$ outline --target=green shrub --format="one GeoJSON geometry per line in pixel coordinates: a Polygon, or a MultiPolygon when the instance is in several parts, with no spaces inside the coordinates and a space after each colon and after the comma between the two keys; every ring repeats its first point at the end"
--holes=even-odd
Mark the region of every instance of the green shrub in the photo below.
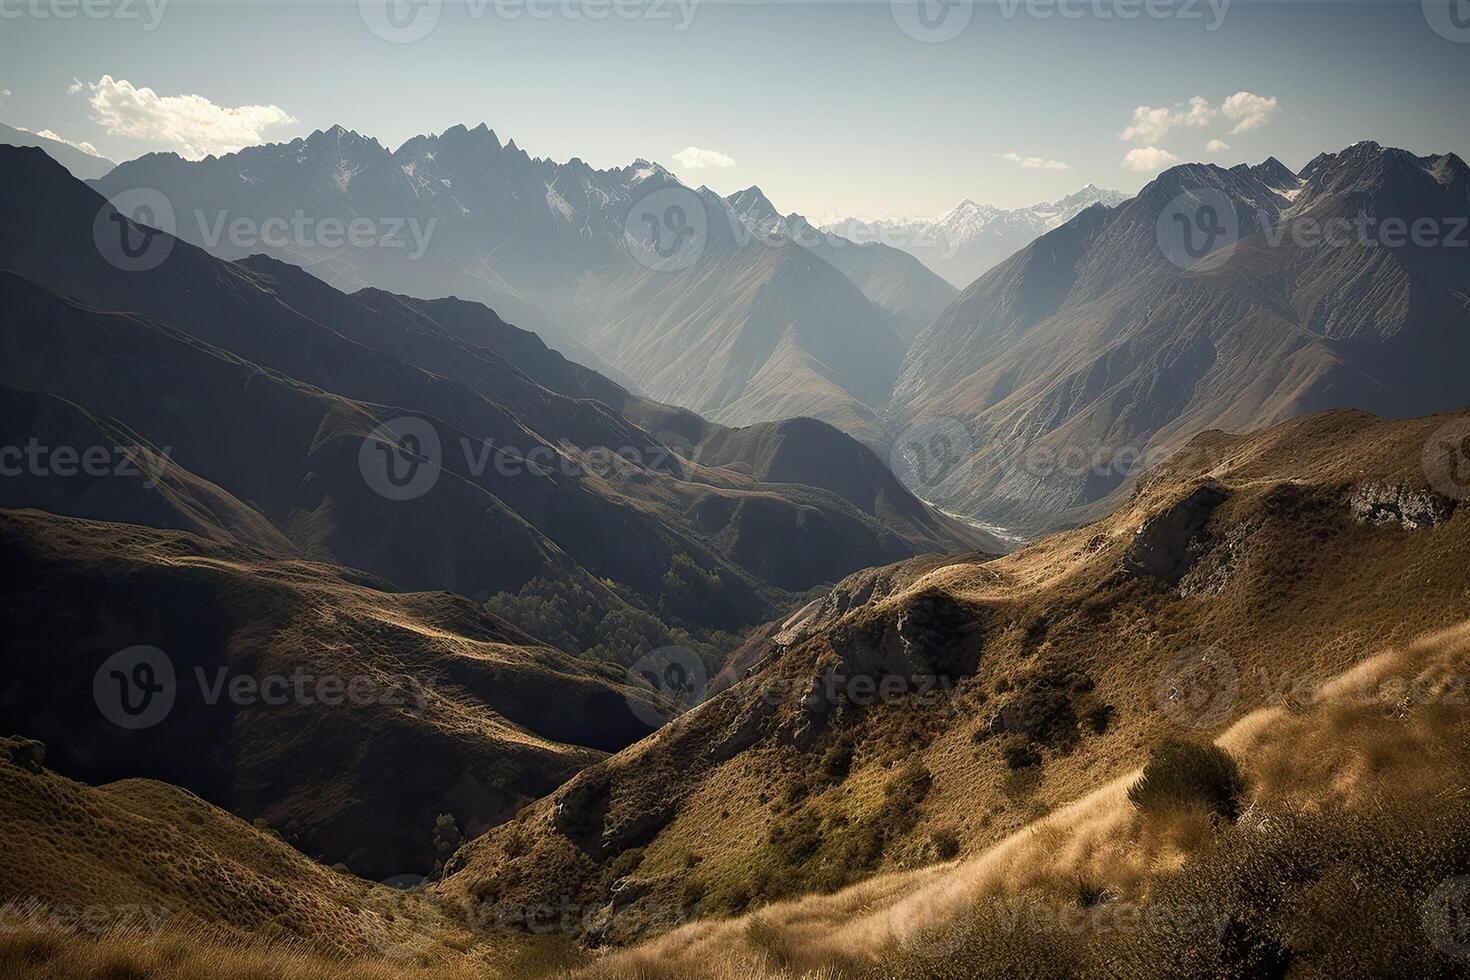
{"type": "Polygon", "coordinates": [[[931,835],[931,840],[938,858],[945,861],[951,860],[958,856],[961,846],[957,834],[948,827],[934,831],[931,835]]]}
{"type": "Polygon", "coordinates": [[[1001,748],[1002,756],[1009,769],[1017,771],[1040,767],[1042,763],[1042,758],[1037,748],[1024,738],[1017,736],[1013,736],[1006,739],[1001,748]]]}
{"type": "Polygon", "coordinates": [[[1167,739],[1154,748],[1141,776],[1128,790],[1128,799],[1135,807],[1147,813],[1158,813],[1187,808],[1202,808],[1231,822],[1236,819],[1246,787],[1245,781],[1234,759],[1226,751],[1211,743],[1200,743],[1175,739],[1167,739]]]}

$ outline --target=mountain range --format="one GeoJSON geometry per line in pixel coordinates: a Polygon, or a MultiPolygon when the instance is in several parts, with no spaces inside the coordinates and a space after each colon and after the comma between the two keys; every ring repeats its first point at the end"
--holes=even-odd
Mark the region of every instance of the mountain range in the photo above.
{"type": "Polygon", "coordinates": [[[150,154],[122,165],[94,185],[109,198],[137,187],[160,190],[172,205],[177,235],[229,260],[259,251],[302,266],[326,282],[351,291],[366,285],[425,298],[449,296],[483,303],[567,355],[655,398],[695,410],[720,423],[742,425],[803,415],[831,422],[875,448],[886,445],[880,415],[907,342],[954,294],[943,282],[898,250],[823,241],[803,249],[786,234],[760,234],[719,194],[685,186],[664,168],[641,159],[621,169],[595,170],[576,157],[564,164],[533,157],[483,126],[412,138],[392,152],[372,139],[337,126],[288,143],[253,147],[225,156],[190,162],[172,154],[150,154]],[[231,236],[232,221],[253,230],[296,214],[312,223],[368,221],[370,245],[355,247],[311,231],[231,236]],[[651,218],[655,230],[654,253],[639,245],[651,218]],[[664,247],[684,250],[675,264],[654,254],[664,247]]]}
{"type": "Polygon", "coordinates": [[[340,128],[194,163],[156,154],[84,183],[37,147],[0,150],[0,609],[0,822],[0,975],[381,977],[875,977],[1460,975],[1469,829],[1463,680],[1470,665],[1466,600],[1470,326],[1470,167],[1363,142],[1305,165],[1175,166],[1126,201],[1091,201],[958,292],[904,251],[818,230],[753,187],[724,198],[643,162],[612,172],[533,159],[489,132],[459,128],[393,150],[340,128]],[[953,510],[1038,536],[1014,552],[953,510]],[[143,931],[95,927],[124,911],[143,931]]]}
{"type": "Polygon", "coordinates": [[[434,816],[449,813],[461,828],[492,825],[602,755],[641,737],[672,709],[629,666],[658,646],[687,642],[717,667],[724,637],[763,621],[804,593],[873,563],[989,545],[982,534],[914,499],[873,452],[825,423],[803,418],[732,430],[631,393],[471,301],[417,299],[368,288],[351,295],[266,255],[232,263],[130,221],[38,149],[0,147],[0,270],[0,439],[21,454],[0,483],[8,564],[0,591],[16,625],[6,638],[0,703],[18,726],[47,741],[61,770],[92,781],[138,776],[164,778],[231,809],[287,829],[305,850],[375,876],[430,868],[434,816]],[[185,696],[164,724],[120,737],[95,708],[90,678],[111,653],[141,646],[167,651],[180,678],[199,672],[412,678],[427,702],[416,710],[274,711],[185,696]],[[414,756],[415,783],[377,778],[414,756]],[[65,657],[30,656],[65,633],[65,657]],[[44,703],[27,694],[43,686],[66,692],[44,703]]]}
{"type": "Polygon", "coordinates": [[[1115,205],[1124,202],[1129,195],[1090,184],[1054,202],[1043,202],[1027,208],[1005,209],[967,199],[951,210],[931,219],[876,219],[848,218],[822,225],[826,231],[860,241],[888,243],[920,259],[929,269],[960,290],[1034,239],[1073,218],[1092,204],[1115,205]]]}
{"type": "Polygon", "coordinates": [[[1465,261],[1470,202],[1470,169],[1454,154],[1422,156],[1368,142],[1316,157],[1298,175],[1273,159],[1256,166],[1184,165],[1165,171],[1121,206],[1095,205],[1033,242],[971,285],[911,344],[890,404],[894,429],[947,426],[959,447],[942,487],[945,507],[1032,533],[1106,513],[1143,469],[1203,430],[1247,431],[1330,408],[1354,407],[1397,418],[1462,408],[1470,401],[1470,385],[1456,366],[1470,357],[1470,264],[1465,261]]]}
{"type": "Polygon", "coordinates": [[[0,145],[20,147],[39,147],[79,179],[101,178],[117,165],[111,160],[67,142],[0,123],[0,145]]]}

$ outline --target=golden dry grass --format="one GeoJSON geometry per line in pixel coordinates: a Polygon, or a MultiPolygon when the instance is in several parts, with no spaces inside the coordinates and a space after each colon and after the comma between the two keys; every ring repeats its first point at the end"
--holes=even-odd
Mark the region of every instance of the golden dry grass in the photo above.
{"type": "MultiPolygon", "coordinates": [[[[685,975],[698,964],[716,964],[726,977],[771,980],[819,975],[878,976],[893,962],[907,962],[915,975],[926,975],[925,963],[963,955],[996,908],[1028,898],[1057,910],[1075,909],[1079,881],[1107,894],[1109,902],[1145,908],[1157,889],[1216,846],[1216,831],[1203,813],[1156,821],[1127,804],[1126,790],[1138,774],[1129,772],[971,859],[912,873],[880,876],[843,892],[772,905],[753,915],[720,922],[693,924],[636,949],[619,953],[576,975],[591,980],[647,980],[685,975]]],[[[1380,653],[1317,688],[1311,704],[1295,712],[1273,707],[1258,710],[1229,728],[1217,741],[1240,761],[1251,782],[1250,806],[1239,822],[1240,833],[1270,834],[1272,823],[1304,815],[1343,814],[1387,819],[1407,835],[1446,801],[1462,809],[1470,799],[1470,731],[1460,689],[1470,672],[1470,621],[1405,647],[1380,653]],[[1400,689],[1421,692],[1405,702],[1400,689]]],[[[1369,901],[1379,883],[1365,870],[1357,878],[1369,901]]],[[[1375,922],[1349,918],[1336,924],[1369,933],[1375,922]]],[[[1296,909],[1298,933],[1316,926],[1306,911],[1296,909]]]]}

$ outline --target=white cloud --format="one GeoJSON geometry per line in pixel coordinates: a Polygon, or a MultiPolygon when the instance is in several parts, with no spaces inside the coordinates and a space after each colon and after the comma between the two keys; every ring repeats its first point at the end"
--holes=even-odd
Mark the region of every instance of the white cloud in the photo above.
{"type": "Polygon", "coordinates": [[[1207,152],[1214,153],[1218,153],[1229,150],[1229,145],[1223,141],[1218,139],[1210,139],[1206,145],[1207,152]]]}
{"type": "Polygon", "coordinates": [[[686,169],[701,169],[707,166],[722,168],[728,168],[736,166],[736,161],[728,155],[712,150],[690,146],[685,149],[674,154],[673,158],[678,164],[686,169]]]}
{"type": "Polygon", "coordinates": [[[1263,126],[1278,110],[1279,106],[1277,97],[1265,97],[1242,91],[1227,98],[1221,105],[1220,112],[1229,119],[1238,123],[1231,131],[1231,135],[1241,133],[1263,126]]]}
{"type": "Polygon", "coordinates": [[[72,82],[67,89],[67,94],[72,95],[79,94],[85,86],[80,80],[74,77],[72,82]]]}
{"type": "Polygon", "coordinates": [[[1039,169],[1059,171],[1072,169],[1070,165],[1065,162],[1037,157],[1024,157],[1012,151],[1001,155],[1001,159],[1017,164],[1026,169],[1039,169]]]}
{"type": "Polygon", "coordinates": [[[1211,107],[1206,99],[1200,96],[1190,98],[1188,109],[1184,114],[1184,125],[1191,127],[1201,127],[1207,125],[1215,116],[1216,110],[1211,107]]]}
{"type": "Polygon", "coordinates": [[[84,141],[74,141],[60,135],[48,129],[44,129],[35,132],[36,136],[64,143],[90,155],[101,157],[102,155],[92,143],[84,141]]]}
{"type": "Polygon", "coordinates": [[[126,80],[104,75],[99,81],[84,85],[76,81],[68,91],[79,92],[85,87],[95,121],[104,127],[109,135],[164,142],[175,147],[187,158],[196,159],[207,155],[233,152],[243,147],[264,142],[266,130],[298,121],[288,113],[275,105],[220,106],[200,95],[161,96],[148,87],[139,88],[126,80]]]}
{"type": "Polygon", "coordinates": [[[1202,127],[1212,121],[1217,112],[1203,96],[1195,96],[1190,99],[1187,105],[1177,104],[1173,107],[1161,107],[1139,106],[1135,108],[1132,121],[1120,135],[1120,140],[1153,143],[1159,142],[1168,131],[1177,126],[1202,127]]]}
{"type": "Polygon", "coordinates": [[[0,97],[8,97],[12,95],[11,89],[4,88],[0,90],[0,97]]]}
{"type": "Polygon", "coordinates": [[[1150,172],[1157,171],[1180,162],[1179,158],[1170,152],[1157,147],[1150,146],[1130,150],[1124,159],[1122,164],[1125,168],[1139,172],[1150,172]]]}

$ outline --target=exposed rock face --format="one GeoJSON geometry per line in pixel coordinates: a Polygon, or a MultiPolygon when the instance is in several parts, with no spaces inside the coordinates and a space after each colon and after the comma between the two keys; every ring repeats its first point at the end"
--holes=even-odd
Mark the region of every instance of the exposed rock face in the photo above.
{"type": "Polygon", "coordinates": [[[1218,595],[1226,589],[1239,571],[1248,542],[1261,525],[1260,521],[1249,521],[1230,526],[1225,532],[1222,539],[1211,546],[1201,549],[1198,558],[1179,583],[1179,594],[1186,598],[1218,595]]]}
{"type": "Polygon", "coordinates": [[[10,742],[9,748],[11,759],[15,764],[32,772],[41,772],[44,766],[46,750],[43,742],[22,738],[16,738],[10,742]]]}
{"type": "Polygon", "coordinates": [[[1192,544],[1214,512],[1229,496],[1229,490],[1216,480],[1208,480],[1197,487],[1177,503],[1146,521],[1138,530],[1123,559],[1124,569],[1135,575],[1146,575],[1171,584],[1178,584],[1192,568],[1199,556],[1192,544]]]}
{"type": "Polygon", "coordinates": [[[1431,491],[1413,489],[1400,485],[1369,484],[1354,489],[1347,500],[1355,521],[1375,526],[1398,525],[1409,532],[1438,527],[1447,521],[1453,512],[1455,503],[1431,491]]]}
{"type": "Polygon", "coordinates": [[[793,737],[798,749],[808,746],[825,728],[830,714],[839,709],[857,709],[912,696],[927,697],[974,673],[978,656],[982,610],[941,590],[931,589],[916,593],[907,603],[883,617],[839,629],[831,639],[831,654],[821,659],[803,698],[793,737]]]}

